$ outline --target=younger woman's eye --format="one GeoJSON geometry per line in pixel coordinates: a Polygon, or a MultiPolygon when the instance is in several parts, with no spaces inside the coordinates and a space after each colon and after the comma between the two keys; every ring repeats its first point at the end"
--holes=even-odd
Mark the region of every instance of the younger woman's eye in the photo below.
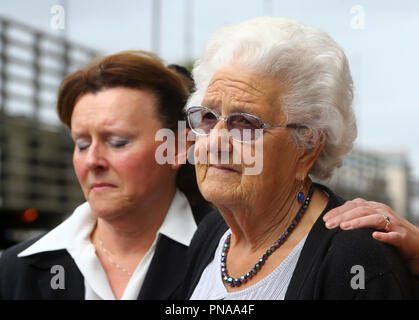
{"type": "Polygon", "coordinates": [[[109,139],[109,144],[113,147],[117,148],[121,148],[125,146],[129,143],[129,140],[124,138],[114,137],[113,137],[109,139]]]}
{"type": "Polygon", "coordinates": [[[81,151],[85,150],[89,147],[90,143],[90,142],[80,139],[77,139],[75,142],[75,144],[79,151],[81,151]]]}

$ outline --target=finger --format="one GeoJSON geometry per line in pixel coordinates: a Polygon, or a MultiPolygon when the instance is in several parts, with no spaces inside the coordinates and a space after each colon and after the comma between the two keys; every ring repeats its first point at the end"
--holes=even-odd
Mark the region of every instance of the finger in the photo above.
{"type": "Polygon", "coordinates": [[[382,214],[373,214],[365,216],[364,216],[340,223],[340,225],[341,229],[346,230],[362,228],[373,228],[379,230],[384,230],[386,225],[386,220],[383,216],[382,214]]]}
{"type": "Polygon", "coordinates": [[[377,240],[378,240],[381,242],[389,244],[394,246],[398,246],[400,242],[401,236],[398,232],[394,232],[396,231],[385,233],[387,232],[381,232],[375,231],[377,232],[373,232],[372,236],[377,240]]]}
{"type": "Polygon", "coordinates": [[[348,201],[344,203],[344,204],[329,211],[323,216],[323,220],[326,221],[340,215],[345,212],[359,206],[361,204],[366,202],[366,200],[359,198],[358,198],[351,201],[348,201]]]}
{"type": "MultiPolygon", "coordinates": [[[[333,228],[339,225],[346,224],[344,225],[350,226],[349,222],[361,217],[363,217],[376,214],[380,212],[381,219],[383,219],[380,210],[375,208],[369,207],[371,206],[361,205],[363,206],[354,207],[354,208],[340,214],[340,215],[326,221],[326,227],[329,228],[333,228]]],[[[373,221],[368,221],[371,222],[373,221]]]]}

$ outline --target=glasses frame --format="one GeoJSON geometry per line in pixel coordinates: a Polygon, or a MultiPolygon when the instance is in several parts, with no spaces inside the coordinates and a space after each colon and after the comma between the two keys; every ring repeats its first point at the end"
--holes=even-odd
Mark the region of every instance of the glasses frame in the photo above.
{"type": "MultiPolygon", "coordinates": [[[[227,124],[228,119],[233,116],[244,115],[250,117],[254,119],[259,123],[259,127],[254,129],[259,129],[263,130],[269,128],[275,127],[279,127],[297,129],[301,128],[305,129],[309,128],[302,124],[293,123],[287,124],[270,124],[264,123],[261,119],[254,115],[248,113],[238,112],[233,113],[225,117],[220,116],[217,112],[207,107],[201,106],[193,106],[187,109],[186,114],[187,120],[190,128],[196,135],[203,136],[207,136],[211,133],[205,133],[201,131],[196,131],[191,124],[190,115],[193,111],[198,111],[206,110],[211,113],[215,115],[217,121],[214,126],[214,128],[221,119],[227,124]]],[[[231,135],[232,139],[238,142],[251,142],[257,139],[251,140],[240,140],[231,135]]],[[[227,127],[228,132],[230,133],[230,131],[227,127]]]]}

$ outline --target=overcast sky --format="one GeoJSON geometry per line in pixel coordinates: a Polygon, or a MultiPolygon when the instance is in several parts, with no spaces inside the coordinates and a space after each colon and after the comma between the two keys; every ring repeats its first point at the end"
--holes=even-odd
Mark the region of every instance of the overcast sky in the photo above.
{"type": "Polygon", "coordinates": [[[189,58],[196,58],[200,53],[206,39],[220,26],[240,22],[257,16],[266,15],[288,17],[319,28],[329,33],[344,49],[349,59],[356,88],[355,107],[358,121],[359,133],[356,143],[359,148],[387,150],[405,150],[415,175],[419,180],[419,40],[419,1],[415,0],[339,0],[295,0],[291,1],[277,0],[161,0],[160,31],[160,42],[152,41],[152,0],[13,0],[0,0],[0,14],[49,32],[65,36],[71,40],[101,51],[105,54],[131,49],[155,50],[168,62],[182,63],[189,58]],[[52,5],[61,5],[65,11],[64,30],[55,30],[50,26],[54,15],[51,11],[52,5]]]}

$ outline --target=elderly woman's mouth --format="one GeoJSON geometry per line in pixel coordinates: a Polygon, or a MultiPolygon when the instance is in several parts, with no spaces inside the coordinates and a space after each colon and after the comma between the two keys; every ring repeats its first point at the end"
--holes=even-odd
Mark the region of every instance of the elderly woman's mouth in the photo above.
{"type": "Polygon", "coordinates": [[[238,174],[242,173],[238,170],[229,166],[217,165],[209,165],[208,171],[209,170],[213,170],[222,173],[230,173],[238,174]]]}

